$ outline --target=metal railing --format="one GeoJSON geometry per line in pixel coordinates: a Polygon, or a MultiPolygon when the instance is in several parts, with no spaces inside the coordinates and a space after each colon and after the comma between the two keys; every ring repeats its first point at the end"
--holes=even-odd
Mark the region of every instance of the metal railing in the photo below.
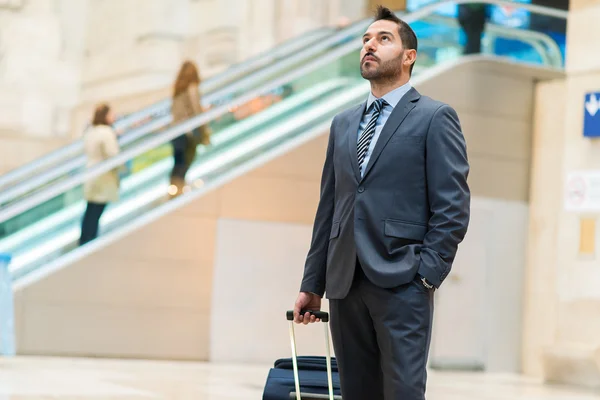
{"type": "MultiPolygon", "coordinates": [[[[232,100],[228,103],[205,112],[166,130],[124,151],[116,156],[97,164],[85,171],[53,184],[14,204],[9,205],[0,211],[0,223],[5,221],[46,201],[62,193],[123,164],[129,160],[171,140],[199,126],[204,125],[217,118],[229,112],[230,107],[235,107],[277,88],[330,63],[351,52],[359,50],[361,46],[360,41],[347,43],[323,56],[315,59],[311,62],[283,76],[232,100]]],[[[422,8],[402,17],[406,22],[411,23],[428,16],[446,4],[467,3],[483,3],[499,5],[510,5],[514,7],[515,3],[502,0],[445,0],[422,8]]],[[[566,18],[568,12],[534,5],[518,3],[518,7],[541,14],[561,18],[566,18]]],[[[366,20],[349,28],[355,34],[364,31],[372,20],[366,20]]],[[[519,39],[527,42],[532,32],[522,30],[519,39]]],[[[48,181],[41,176],[33,179],[39,187],[48,181]]],[[[332,38],[328,42],[335,43],[340,37],[332,38]]],[[[542,34],[534,33],[536,38],[542,34]]],[[[343,36],[349,35],[347,30],[343,36]]]]}
{"type": "MultiPolygon", "coordinates": [[[[326,47],[349,35],[349,32],[354,34],[364,28],[364,21],[336,34],[323,45],[315,46],[316,50],[311,50],[305,53],[307,57],[299,56],[290,61],[266,69],[256,74],[253,74],[222,90],[204,97],[208,103],[218,98],[227,96],[247,89],[254,85],[257,79],[266,79],[292,65],[298,60],[314,56],[313,51],[321,52],[326,47]]],[[[548,36],[537,32],[512,29],[490,24],[487,31],[492,36],[500,36],[525,40],[539,53],[544,63],[557,67],[562,66],[562,55],[557,44],[548,36]],[[540,43],[549,48],[546,53],[540,43]]],[[[39,181],[45,184],[66,174],[84,166],[86,160],[84,154],[79,154],[59,165],[38,174],[35,178],[27,180],[13,187],[4,190],[0,195],[0,204],[5,204],[40,187],[39,181]]],[[[148,123],[141,127],[133,129],[118,140],[123,147],[171,123],[171,115],[166,115],[148,123]]],[[[457,23],[453,18],[430,16],[431,20],[448,25],[458,27],[457,23]]],[[[542,8],[545,15],[552,15],[556,14],[566,16],[566,11],[542,8]]],[[[73,143],[72,151],[82,153],[82,142],[73,143]]],[[[446,1],[432,5],[437,6],[446,3],[459,3],[472,1],[446,1]]],[[[489,1],[493,4],[510,3],[503,1],[489,1]]],[[[525,8],[539,8],[539,6],[525,5],[525,8]]],[[[38,168],[33,165],[29,165],[30,171],[38,168]]],[[[38,162],[44,162],[42,157],[38,162]]]]}
{"type": "MultiPolygon", "coordinates": [[[[335,95],[323,103],[289,119],[281,126],[271,126],[248,140],[235,143],[225,152],[216,157],[201,158],[190,169],[190,180],[194,182],[193,196],[185,202],[207,193],[300,145],[305,144],[329,129],[330,119],[335,113],[359,103],[365,99],[370,90],[368,83],[358,83],[354,78],[345,78],[352,80],[339,95],[335,95]],[[201,183],[196,186],[196,178],[201,183]]],[[[48,259],[48,254],[56,254],[54,250],[45,249],[46,245],[55,240],[63,243],[61,248],[69,248],[79,237],[77,225],[70,227],[66,232],[62,231],[40,246],[36,246],[27,250],[22,249],[15,254],[11,276],[13,280],[13,289],[22,288],[82,258],[88,254],[106,247],[116,239],[145,225],[168,212],[181,203],[175,202],[161,202],[152,208],[140,213],[139,209],[163,197],[166,190],[167,181],[166,177],[154,187],[139,192],[139,198],[131,198],[119,203],[107,210],[103,223],[107,233],[89,246],[80,247],[48,259]],[[131,209],[137,215],[131,220],[131,209]]],[[[429,67],[415,66],[413,73],[420,70],[411,81],[417,86],[460,65],[490,61],[503,63],[507,66],[519,64],[515,61],[503,60],[495,56],[473,55],[429,67]]],[[[83,212],[84,202],[82,198],[78,203],[70,205],[70,209],[79,208],[78,213],[83,212]]],[[[8,249],[5,245],[0,251],[8,249]]]]}
{"type": "MultiPolygon", "coordinates": [[[[0,204],[4,204],[18,197],[31,191],[40,186],[37,182],[46,182],[51,181],[63,175],[67,172],[85,166],[85,157],[82,153],[83,147],[83,142],[79,140],[54,153],[48,155],[0,177],[0,187],[51,165],[55,164],[60,160],[71,157],[77,157],[63,163],[63,164],[44,171],[30,180],[21,183],[5,190],[0,195],[0,204]]],[[[258,82],[266,80],[273,76],[283,72],[297,64],[313,59],[316,55],[334,45],[349,35],[361,31],[362,23],[360,27],[353,25],[311,46],[257,72],[249,75],[231,85],[227,86],[221,90],[204,97],[204,101],[209,102],[252,88],[258,82]]],[[[159,118],[143,126],[136,128],[119,138],[120,145],[125,146],[158,129],[168,126],[173,119],[170,114],[159,118]]]]}
{"type": "MultiPolygon", "coordinates": [[[[515,29],[493,24],[487,24],[485,35],[492,39],[498,37],[523,40],[524,34],[528,40],[524,40],[533,47],[540,55],[544,64],[557,68],[561,68],[564,64],[563,56],[560,47],[552,38],[545,34],[536,31],[515,29]]],[[[437,16],[430,16],[427,21],[443,24],[457,28],[460,28],[458,21],[447,17],[437,16]]]]}
{"type": "MultiPolygon", "coordinates": [[[[263,67],[268,68],[271,63],[288,54],[293,54],[302,48],[321,39],[332,32],[332,28],[322,28],[302,36],[307,40],[303,44],[298,38],[285,42],[266,53],[261,54],[239,64],[234,65],[222,73],[207,79],[200,84],[199,89],[200,93],[209,93],[218,89],[253,70],[263,67]]],[[[60,162],[66,159],[77,156],[83,152],[83,145],[82,140],[78,139],[27,164],[7,172],[0,176],[0,188],[6,187],[60,162]]],[[[115,122],[114,127],[117,131],[133,129],[119,138],[119,144],[126,145],[138,139],[149,132],[147,129],[135,129],[134,125],[157,114],[163,114],[168,111],[171,103],[171,99],[165,99],[142,109],[120,118],[115,122]]],[[[209,104],[229,93],[229,91],[212,93],[202,98],[202,103],[209,104]]],[[[162,118],[158,127],[166,126],[171,120],[162,118]]],[[[0,204],[6,202],[0,199],[0,204]]]]}

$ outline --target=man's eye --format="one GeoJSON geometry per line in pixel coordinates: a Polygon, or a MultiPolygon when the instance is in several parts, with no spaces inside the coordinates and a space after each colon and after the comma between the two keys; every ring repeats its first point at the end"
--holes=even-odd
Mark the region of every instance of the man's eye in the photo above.
{"type": "Polygon", "coordinates": [[[385,40],[389,40],[389,37],[385,36],[384,37],[383,35],[382,40],[387,41],[385,40]]]}

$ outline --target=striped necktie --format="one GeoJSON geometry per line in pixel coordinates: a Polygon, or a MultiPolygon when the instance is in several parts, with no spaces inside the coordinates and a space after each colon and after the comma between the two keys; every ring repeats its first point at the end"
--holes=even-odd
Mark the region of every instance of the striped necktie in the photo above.
{"type": "Polygon", "coordinates": [[[384,104],[385,100],[381,99],[377,99],[373,104],[374,111],[369,121],[361,135],[358,142],[357,147],[357,151],[359,171],[362,173],[362,166],[374,133],[377,120],[380,114],[384,104]]]}

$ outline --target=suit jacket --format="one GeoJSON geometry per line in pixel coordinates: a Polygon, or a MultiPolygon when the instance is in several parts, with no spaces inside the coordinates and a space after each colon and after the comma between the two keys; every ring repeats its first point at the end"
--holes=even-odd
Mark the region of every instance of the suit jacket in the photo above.
{"type": "Polygon", "coordinates": [[[332,123],[321,183],[320,195],[311,242],[300,290],[335,299],[346,297],[352,283],[357,256],[366,276],[375,284],[384,288],[396,287],[409,282],[419,273],[438,288],[450,271],[459,244],[466,234],[470,212],[470,192],[467,182],[469,170],[466,145],[457,114],[450,106],[421,95],[413,87],[397,104],[382,130],[362,178],[359,172],[357,158],[357,138],[359,125],[366,107],[366,102],[335,116],[332,123]]]}

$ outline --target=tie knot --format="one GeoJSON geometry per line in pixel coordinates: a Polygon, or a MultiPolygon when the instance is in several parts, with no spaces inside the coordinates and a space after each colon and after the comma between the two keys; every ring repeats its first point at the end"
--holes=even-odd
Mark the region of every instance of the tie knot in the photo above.
{"type": "Polygon", "coordinates": [[[379,113],[386,103],[384,99],[383,98],[379,98],[378,100],[377,98],[373,104],[374,105],[374,109],[379,113]]]}

